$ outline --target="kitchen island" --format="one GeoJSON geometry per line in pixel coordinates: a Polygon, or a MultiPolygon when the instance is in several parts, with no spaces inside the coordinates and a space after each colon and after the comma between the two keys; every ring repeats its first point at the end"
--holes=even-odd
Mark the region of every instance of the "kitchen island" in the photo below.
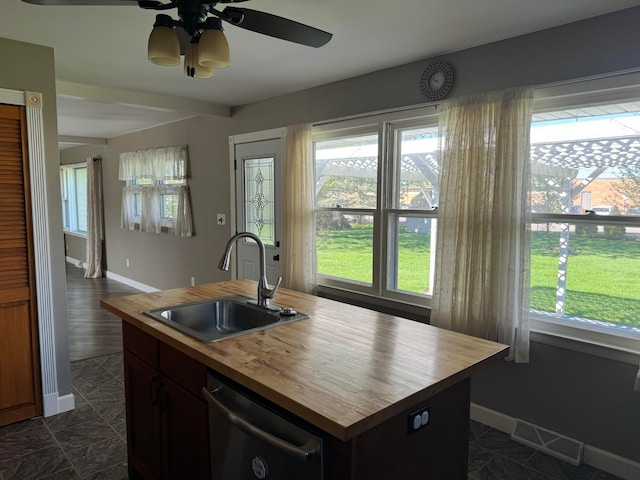
{"type": "MultiPolygon", "coordinates": [[[[182,463],[194,464],[194,449],[183,444],[190,439],[207,456],[202,444],[209,439],[201,418],[206,418],[206,406],[197,391],[204,385],[207,368],[213,370],[327,434],[325,449],[325,479],[465,479],[467,466],[470,376],[484,367],[507,356],[507,346],[445,330],[402,318],[284,289],[280,290],[274,303],[307,314],[310,318],[206,344],[144,314],[145,310],[232,295],[255,297],[256,281],[236,280],[191,287],[103,300],[101,306],[123,319],[130,474],[144,478],[180,478],[170,473],[181,471],[182,463]],[[185,418],[172,419],[162,406],[181,404],[184,397],[189,415],[193,417],[191,427],[185,427],[185,418]],[[426,409],[429,413],[428,424],[412,431],[412,414],[426,409]],[[159,411],[146,414],[144,408],[136,408],[134,402],[147,401],[159,411]],[[147,439],[162,438],[154,448],[146,446],[147,439]],[[175,434],[180,440],[165,441],[175,434]]],[[[198,473],[186,478],[209,478],[205,465],[198,473]]]]}

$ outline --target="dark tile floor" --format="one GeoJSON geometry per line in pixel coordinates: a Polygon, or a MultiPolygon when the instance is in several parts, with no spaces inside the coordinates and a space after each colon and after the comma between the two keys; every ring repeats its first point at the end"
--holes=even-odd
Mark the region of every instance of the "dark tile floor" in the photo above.
{"type": "MultiPolygon", "coordinates": [[[[0,480],[75,480],[80,479],[103,480],[123,480],[127,478],[126,456],[126,439],[122,355],[118,353],[72,363],[72,383],[76,400],[76,410],[45,419],[29,420],[0,429],[0,480]]],[[[578,480],[612,480],[617,478],[585,465],[575,467],[523,445],[511,441],[508,435],[473,421],[471,425],[469,465],[469,480],[546,480],[555,479],[578,480]]]]}
{"type": "Polygon", "coordinates": [[[0,428],[0,480],[75,480],[80,479],[103,480],[114,480],[127,479],[124,389],[122,354],[117,353],[71,363],[72,385],[76,403],[75,410],[44,419],[38,418],[0,428]]]}
{"type": "Polygon", "coordinates": [[[470,431],[468,479],[475,480],[620,480],[615,476],[595,469],[587,465],[575,466],[535,450],[522,444],[512,441],[509,435],[476,422],[472,421],[470,431]]]}

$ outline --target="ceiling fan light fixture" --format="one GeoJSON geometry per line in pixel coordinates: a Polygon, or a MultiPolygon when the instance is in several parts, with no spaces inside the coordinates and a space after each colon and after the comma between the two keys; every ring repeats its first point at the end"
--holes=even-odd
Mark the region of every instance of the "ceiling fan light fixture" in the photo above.
{"type": "Polygon", "coordinates": [[[192,41],[184,57],[184,72],[187,76],[195,78],[211,78],[213,75],[213,68],[204,67],[199,64],[197,60],[198,58],[199,44],[192,41]]]}
{"type": "Polygon", "coordinates": [[[198,50],[198,62],[201,66],[209,68],[227,68],[230,64],[230,58],[228,41],[221,28],[211,28],[204,31],[200,38],[198,50]]]}
{"type": "Polygon", "coordinates": [[[178,65],[180,62],[180,43],[172,24],[173,20],[167,15],[157,15],[154,27],[149,37],[148,46],[148,57],[149,61],[157,65],[168,66],[178,65]]]}

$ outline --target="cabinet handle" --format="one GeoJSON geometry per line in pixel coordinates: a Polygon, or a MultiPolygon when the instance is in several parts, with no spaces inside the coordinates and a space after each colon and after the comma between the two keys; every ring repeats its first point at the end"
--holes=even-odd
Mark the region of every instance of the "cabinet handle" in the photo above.
{"type": "MultiPolygon", "coordinates": [[[[291,456],[303,461],[308,461],[321,450],[318,440],[314,438],[310,439],[307,443],[299,447],[288,442],[252,424],[234,413],[213,396],[211,392],[204,386],[202,392],[207,402],[225,416],[232,424],[246,433],[262,440],[273,447],[291,456]]],[[[221,387],[212,392],[219,393],[221,387]]]]}

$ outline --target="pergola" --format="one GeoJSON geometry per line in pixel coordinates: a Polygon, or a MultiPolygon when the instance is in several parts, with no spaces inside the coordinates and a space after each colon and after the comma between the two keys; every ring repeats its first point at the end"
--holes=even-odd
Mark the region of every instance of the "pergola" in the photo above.
{"type": "MultiPolygon", "coordinates": [[[[640,135],[623,137],[542,143],[532,144],[530,154],[532,169],[530,174],[548,177],[551,186],[556,188],[559,193],[565,193],[562,197],[567,203],[565,207],[570,208],[572,199],[610,167],[640,167],[640,135]],[[592,169],[578,184],[574,184],[580,169],[592,169]]],[[[435,152],[404,154],[401,164],[401,178],[419,187],[429,206],[433,205],[433,197],[437,198],[439,168],[435,152]]],[[[330,177],[376,178],[378,159],[374,156],[353,156],[355,157],[325,159],[316,161],[316,176],[318,192],[330,177]]]]}
{"type": "MultiPolygon", "coordinates": [[[[540,176],[544,178],[547,186],[559,194],[563,212],[569,213],[573,199],[609,168],[621,168],[640,167],[640,135],[619,137],[537,143],[530,145],[531,176],[540,176]]],[[[433,206],[438,196],[438,178],[439,168],[436,151],[403,155],[401,166],[401,178],[419,187],[429,207],[433,206]]],[[[377,174],[378,160],[376,156],[364,155],[345,158],[330,158],[316,162],[316,179],[318,191],[331,176],[350,176],[360,178],[376,178],[377,174]]],[[[569,251],[569,223],[561,223],[558,268],[558,283],[556,293],[556,315],[560,317],[564,315],[567,263],[569,251]]]]}

